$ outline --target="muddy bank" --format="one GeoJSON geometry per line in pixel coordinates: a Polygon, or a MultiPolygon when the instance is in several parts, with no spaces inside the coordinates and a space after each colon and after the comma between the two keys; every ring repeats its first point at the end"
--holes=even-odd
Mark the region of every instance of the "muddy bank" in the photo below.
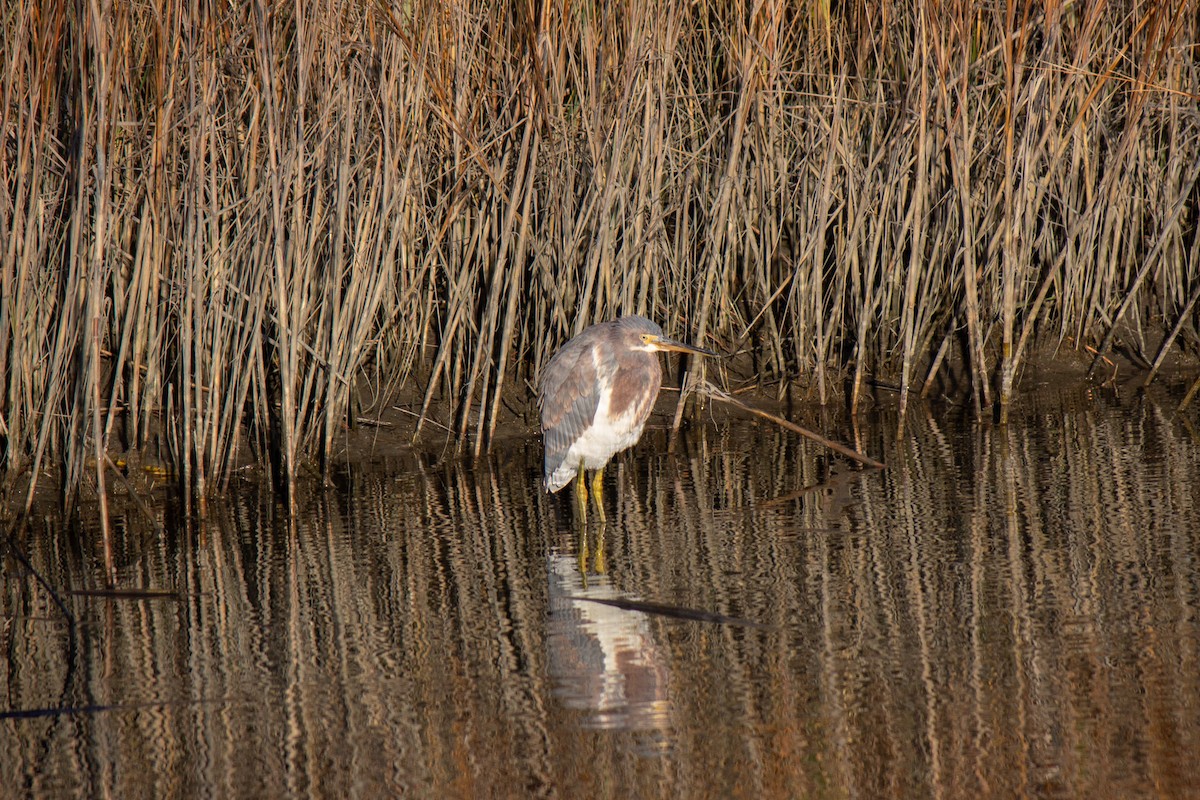
{"type": "MultiPolygon", "coordinates": [[[[1031,358],[1019,377],[1011,412],[1014,423],[1029,414],[1060,408],[1078,409],[1094,402],[1121,403],[1133,401],[1145,391],[1167,406],[1177,405],[1200,376],[1200,361],[1187,355],[1169,356],[1149,387],[1143,386],[1148,368],[1121,351],[1104,358],[1089,379],[1092,354],[1065,348],[1044,348],[1031,358]]],[[[407,391],[375,411],[361,415],[355,428],[347,430],[334,462],[351,465],[366,460],[419,457],[430,463],[474,456],[475,438],[463,441],[452,433],[453,416],[444,403],[433,403],[418,432],[423,395],[417,390],[407,391]]],[[[818,429],[848,418],[848,379],[834,385],[825,405],[817,401],[816,387],[805,382],[764,385],[754,379],[749,358],[722,361],[707,370],[706,379],[758,407],[801,424],[818,429]]],[[[944,366],[927,397],[919,398],[920,385],[913,391],[908,412],[976,416],[969,378],[960,362],[944,366]]],[[[538,412],[531,387],[508,395],[496,430],[495,442],[539,436],[538,412]]],[[[672,359],[650,425],[670,427],[679,398],[680,372],[672,359]]],[[[886,379],[869,379],[859,415],[871,415],[883,409],[895,410],[900,386],[886,379]]],[[[691,395],[684,424],[713,423],[747,416],[744,412],[691,395]]],[[[993,421],[993,410],[988,408],[978,416],[985,424],[993,421]]]]}
{"type": "MultiPolygon", "coordinates": [[[[1087,408],[1090,404],[1123,405],[1149,395],[1165,408],[1176,408],[1200,375],[1200,363],[1188,354],[1169,357],[1149,388],[1143,386],[1148,369],[1122,352],[1115,352],[1088,378],[1092,355],[1064,347],[1042,349],[1021,373],[1010,417],[1013,424],[1020,424],[1031,415],[1087,408]]],[[[331,476],[352,466],[383,465],[402,472],[419,463],[428,468],[476,457],[475,429],[465,440],[452,432],[453,410],[443,398],[434,399],[418,431],[423,399],[422,387],[404,387],[393,399],[361,411],[336,441],[329,467],[331,476]]],[[[816,387],[802,380],[787,384],[763,384],[755,380],[750,358],[724,360],[709,368],[706,379],[755,406],[819,432],[841,428],[850,417],[847,406],[848,380],[833,386],[824,406],[817,400],[816,387]]],[[[111,514],[144,514],[143,508],[182,505],[175,477],[164,454],[145,450],[109,453],[118,471],[108,483],[111,514]]],[[[977,416],[968,377],[959,362],[944,366],[932,390],[923,400],[914,389],[908,413],[977,419],[988,425],[995,422],[990,408],[977,416]]],[[[521,445],[540,447],[538,415],[532,387],[513,379],[499,418],[491,448],[521,445]]],[[[683,425],[711,424],[717,426],[746,417],[746,412],[691,394],[683,425]]],[[[671,359],[649,429],[669,429],[679,400],[678,386],[682,378],[677,360],[671,359]]],[[[866,420],[883,411],[895,412],[899,386],[885,379],[869,379],[859,415],[866,420]]],[[[230,483],[270,486],[269,472],[247,445],[230,483]]],[[[39,479],[33,508],[41,513],[56,513],[61,502],[55,472],[47,469],[39,479]]],[[[316,460],[306,462],[300,474],[300,493],[318,492],[326,478],[316,460]]],[[[29,480],[27,474],[15,483],[5,502],[7,520],[16,520],[24,503],[29,480]]],[[[73,510],[84,517],[98,513],[94,488],[81,494],[73,510]]],[[[1195,419],[1200,403],[1193,402],[1185,417],[1195,419]]]]}

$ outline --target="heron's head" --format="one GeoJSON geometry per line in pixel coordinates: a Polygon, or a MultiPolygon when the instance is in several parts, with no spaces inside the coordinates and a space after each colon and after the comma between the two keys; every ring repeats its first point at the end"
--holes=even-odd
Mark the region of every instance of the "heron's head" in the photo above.
{"type": "Polygon", "coordinates": [[[627,340],[631,349],[646,352],[656,352],[669,351],[689,353],[694,355],[711,356],[716,356],[716,352],[678,341],[664,335],[660,327],[651,321],[638,317],[625,317],[620,322],[628,329],[627,340]]]}

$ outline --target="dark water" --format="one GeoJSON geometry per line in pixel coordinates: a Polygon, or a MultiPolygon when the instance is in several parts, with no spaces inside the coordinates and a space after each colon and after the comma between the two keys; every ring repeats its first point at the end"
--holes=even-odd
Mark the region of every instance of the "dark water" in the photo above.
{"type": "Polygon", "coordinates": [[[526,797],[1195,797],[1200,785],[1200,442],[1195,413],[1182,417],[1151,400],[1095,400],[1078,409],[1032,408],[1004,429],[918,412],[897,440],[894,418],[828,433],[888,461],[888,471],[861,471],[768,424],[734,422],[691,432],[667,456],[661,428],[609,471],[607,529],[576,530],[568,498],[538,492],[538,441],[506,443],[481,464],[384,463],[348,470],[335,490],[301,498],[298,524],[288,526],[264,496],[241,491],[219,500],[204,523],[168,524],[162,537],[136,516],[119,521],[116,546],[123,586],[176,592],[174,597],[108,599],[69,592],[96,586],[102,558],[95,531],[72,532],[47,519],[23,542],[32,562],[60,592],[77,621],[74,629],[13,555],[5,554],[0,612],[0,794],[99,797],[526,797]],[[687,610],[737,621],[689,619],[687,610]]]}

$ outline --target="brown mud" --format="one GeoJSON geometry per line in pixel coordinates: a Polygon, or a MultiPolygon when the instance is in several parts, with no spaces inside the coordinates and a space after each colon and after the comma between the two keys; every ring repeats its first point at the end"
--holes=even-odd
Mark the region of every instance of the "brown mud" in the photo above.
{"type": "MultiPolygon", "coordinates": [[[[1139,356],[1119,347],[1100,361],[1090,378],[1093,354],[1064,346],[1044,348],[1029,358],[1018,382],[1009,418],[1018,425],[1025,414],[1084,407],[1101,395],[1123,401],[1147,392],[1174,408],[1200,376],[1200,363],[1189,354],[1171,353],[1149,386],[1144,385],[1149,368],[1139,356]]],[[[399,471],[418,460],[427,466],[474,459],[475,439],[459,437],[452,429],[454,414],[445,398],[435,398],[419,428],[424,388],[414,385],[375,407],[362,410],[335,443],[328,470],[332,474],[351,466],[390,464],[399,471]]],[[[839,427],[848,417],[848,378],[836,386],[824,406],[817,401],[815,387],[801,382],[765,385],[755,381],[751,359],[740,357],[717,362],[704,374],[707,380],[757,408],[817,431],[839,427]]],[[[148,451],[110,453],[118,473],[108,483],[110,514],[138,514],[178,498],[178,484],[164,457],[148,451]]],[[[957,360],[944,366],[925,398],[920,398],[921,384],[913,386],[909,414],[926,407],[933,414],[974,416],[986,425],[996,422],[994,408],[986,408],[976,415],[968,374],[957,360]]],[[[524,380],[507,381],[513,388],[505,399],[490,448],[538,438],[538,415],[533,391],[524,380]]],[[[683,425],[720,424],[747,416],[745,412],[691,393],[683,425]]],[[[668,429],[674,417],[682,375],[678,359],[671,359],[649,427],[668,429]]],[[[889,380],[868,378],[858,414],[865,417],[897,405],[899,386],[889,380]]],[[[54,471],[48,470],[40,478],[33,506],[37,513],[52,513],[60,499],[54,471]]],[[[269,483],[268,469],[253,459],[250,447],[241,447],[242,459],[231,480],[241,483],[269,483]]],[[[318,463],[310,460],[300,474],[302,492],[319,489],[326,479],[318,463]]],[[[27,485],[27,476],[11,490],[3,515],[10,521],[18,518],[27,485]]],[[[95,492],[83,492],[77,502],[77,511],[85,518],[97,511],[95,492]]],[[[1197,414],[1200,403],[1193,403],[1188,414],[1197,414]]]]}

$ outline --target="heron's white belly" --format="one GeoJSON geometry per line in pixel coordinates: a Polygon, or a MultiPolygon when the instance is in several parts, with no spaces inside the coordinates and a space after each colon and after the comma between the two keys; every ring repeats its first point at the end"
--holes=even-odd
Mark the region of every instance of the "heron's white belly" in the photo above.
{"type": "Polygon", "coordinates": [[[552,491],[570,482],[580,469],[594,470],[603,467],[613,455],[633,445],[639,440],[646,420],[638,420],[634,410],[615,420],[609,419],[607,396],[601,402],[592,424],[588,426],[569,448],[566,457],[549,482],[552,491]]]}
{"type": "Polygon", "coordinates": [[[634,445],[640,437],[644,425],[644,421],[631,426],[632,420],[619,420],[614,424],[610,424],[606,414],[598,414],[596,419],[580,436],[570,448],[566,463],[581,465],[586,469],[597,469],[604,466],[613,455],[634,445]]]}

